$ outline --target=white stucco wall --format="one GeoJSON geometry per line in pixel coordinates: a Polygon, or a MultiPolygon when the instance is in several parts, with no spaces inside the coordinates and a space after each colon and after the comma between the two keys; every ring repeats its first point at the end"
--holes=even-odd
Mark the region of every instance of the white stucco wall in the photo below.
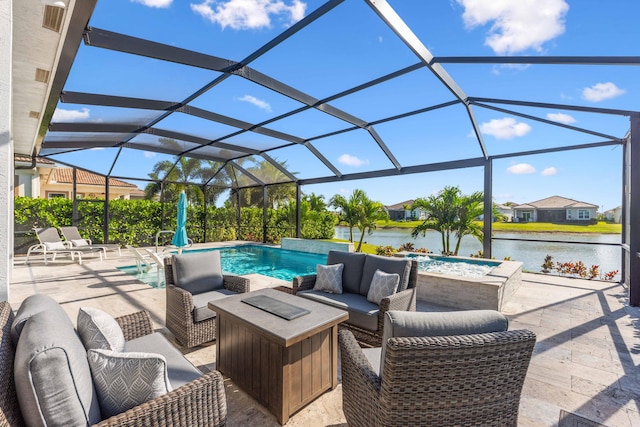
{"type": "Polygon", "coordinates": [[[12,0],[0,0],[0,300],[8,300],[13,252],[13,152],[11,129],[12,107],[12,60],[12,0]]]}

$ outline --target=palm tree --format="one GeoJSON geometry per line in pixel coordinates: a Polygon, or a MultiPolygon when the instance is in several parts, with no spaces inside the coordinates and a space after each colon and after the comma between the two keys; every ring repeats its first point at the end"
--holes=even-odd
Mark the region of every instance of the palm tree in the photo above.
{"type": "Polygon", "coordinates": [[[324,195],[317,195],[314,193],[309,194],[311,195],[306,195],[304,198],[309,204],[310,209],[317,212],[324,212],[328,206],[324,200],[324,195]]]}
{"type": "Polygon", "coordinates": [[[468,196],[462,194],[458,187],[446,187],[439,194],[428,197],[416,199],[413,206],[421,208],[427,212],[427,219],[412,230],[412,236],[425,235],[427,230],[434,230],[440,232],[442,240],[443,254],[449,254],[458,255],[461,239],[466,235],[471,235],[482,241],[484,228],[475,221],[477,217],[483,213],[483,192],[476,192],[468,196]],[[450,239],[453,235],[457,238],[455,250],[451,251],[450,239]]]}
{"type": "Polygon", "coordinates": [[[181,157],[174,166],[174,162],[167,160],[161,161],[155,164],[151,173],[147,174],[155,181],[148,184],[145,188],[145,198],[150,199],[161,193],[161,182],[166,181],[173,182],[165,185],[161,197],[161,201],[176,201],[181,190],[185,190],[188,200],[192,203],[198,203],[202,201],[203,197],[202,192],[195,186],[187,185],[201,177],[202,169],[202,160],[193,158],[181,157]]]}
{"type": "MultiPolygon", "coordinates": [[[[296,193],[295,184],[290,182],[290,178],[283,173],[270,162],[266,160],[256,161],[252,167],[246,167],[247,172],[259,179],[263,182],[269,184],[283,182],[282,184],[269,186],[267,192],[267,206],[273,208],[292,199],[295,199],[296,193]]],[[[261,187],[246,188],[241,192],[242,198],[241,203],[245,206],[262,206],[263,200],[263,192],[261,187]]],[[[245,175],[239,172],[237,179],[239,185],[251,185],[252,181],[245,175]]],[[[236,205],[236,198],[237,190],[232,190],[230,197],[230,201],[232,205],[236,205]]],[[[240,159],[236,161],[244,167],[243,163],[247,163],[247,159],[240,159]]],[[[277,161],[281,166],[287,169],[286,161],[277,161]]],[[[294,175],[298,172],[292,172],[294,175]]]]}
{"type": "Polygon", "coordinates": [[[360,252],[361,250],[365,234],[365,233],[371,235],[376,228],[376,221],[389,219],[388,214],[384,206],[381,202],[374,201],[368,198],[363,191],[358,203],[360,204],[356,205],[355,215],[356,217],[356,225],[360,232],[361,233],[359,242],[355,252],[360,252]]]}
{"type": "Polygon", "coordinates": [[[348,199],[341,195],[334,195],[329,202],[330,206],[337,208],[340,212],[339,220],[346,223],[349,228],[349,241],[353,243],[353,228],[357,225],[356,209],[365,194],[363,190],[355,189],[348,199]]]}

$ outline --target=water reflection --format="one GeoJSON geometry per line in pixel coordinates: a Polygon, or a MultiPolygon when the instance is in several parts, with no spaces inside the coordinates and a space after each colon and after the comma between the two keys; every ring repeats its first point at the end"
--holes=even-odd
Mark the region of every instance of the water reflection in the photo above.
{"type": "MultiPolygon", "coordinates": [[[[523,262],[523,268],[528,271],[540,272],[542,264],[547,253],[552,256],[554,262],[571,262],[582,261],[588,268],[592,265],[599,265],[601,274],[611,271],[621,269],[621,248],[616,246],[587,245],[577,244],[545,242],[529,242],[494,240],[492,250],[494,259],[502,259],[506,257],[523,262]]],[[[376,245],[388,245],[398,248],[401,244],[410,242],[417,248],[424,247],[435,253],[440,253],[442,247],[440,234],[434,231],[430,232],[424,237],[411,238],[410,230],[395,229],[391,230],[378,229],[371,235],[365,235],[365,242],[376,245]]],[[[494,237],[540,240],[544,239],[606,243],[621,243],[621,235],[615,234],[535,233],[494,233],[494,237]]],[[[473,237],[466,236],[462,239],[459,256],[469,256],[483,249],[481,243],[473,237]]],[[[336,227],[335,238],[349,240],[349,231],[347,227],[336,227]]],[[[354,229],[354,239],[356,243],[360,237],[360,233],[354,229]]]]}

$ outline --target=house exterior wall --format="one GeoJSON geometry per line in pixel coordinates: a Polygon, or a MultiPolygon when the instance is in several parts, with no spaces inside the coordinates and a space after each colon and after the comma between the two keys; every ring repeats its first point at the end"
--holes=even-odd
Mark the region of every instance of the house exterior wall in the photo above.
{"type": "MultiPolygon", "coordinates": [[[[52,194],[60,194],[69,199],[72,198],[72,194],[73,188],[72,184],[66,183],[47,183],[42,185],[41,185],[39,197],[44,198],[50,198],[52,194]]],[[[77,184],[76,191],[80,198],[104,198],[105,187],[101,185],[95,185],[77,184]]],[[[127,188],[110,186],[109,191],[109,200],[120,199],[130,199],[131,188],[127,188]]]]}
{"type": "Polygon", "coordinates": [[[584,221],[588,222],[597,218],[597,208],[574,208],[566,210],[566,215],[565,219],[572,222],[579,221],[584,221]]]}

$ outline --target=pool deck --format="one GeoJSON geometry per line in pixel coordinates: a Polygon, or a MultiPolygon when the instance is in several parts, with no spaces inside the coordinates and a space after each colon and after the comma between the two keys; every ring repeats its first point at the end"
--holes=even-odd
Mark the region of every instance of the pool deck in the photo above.
{"type": "MultiPolygon", "coordinates": [[[[628,307],[626,290],[621,284],[523,273],[521,286],[502,310],[510,318],[510,329],[526,328],[535,332],[538,338],[524,387],[520,408],[519,426],[557,426],[561,411],[566,411],[609,427],[640,426],[640,307],[628,307]]],[[[30,265],[24,265],[24,258],[16,258],[10,285],[10,302],[15,311],[27,296],[37,292],[45,293],[58,300],[74,322],[79,308],[85,306],[100,308],[116,316],[143,309],[149,310],[155,327],[174,342],[170,333],[164,328],[165,302],[165,289],[153,289],[115,267],[135,264],[133,256],[123,249],[121,257],[109,252],[109,258],[103,261],[98,258],[84,257],[82,266],[62,257],[46,266],[42,261],[33,260],[30,265]]],[[[286,426],[346,426],[342,408],[342,390],[339,384],[336,389],[326,393],[293,416],[286,426]]],[[[226,378],[225,382],[229,413],[227,426],[261,425],[266,426],[279,426],[274,416],[226,378]]],[[[176,345],[195,366],[204,371],[215,369],[215,343],[188,349],[176,345]]],[[[286,285],[291,283],[251,274],[251,289],[286,285]]],[[[418,310],[435,309],[427,304],[420,303],[418,310]]],[[[572,425],[593,426],[576,420],[572,425]]],[[[232,241],[222,246],[238,244],[232,241]]]]}

